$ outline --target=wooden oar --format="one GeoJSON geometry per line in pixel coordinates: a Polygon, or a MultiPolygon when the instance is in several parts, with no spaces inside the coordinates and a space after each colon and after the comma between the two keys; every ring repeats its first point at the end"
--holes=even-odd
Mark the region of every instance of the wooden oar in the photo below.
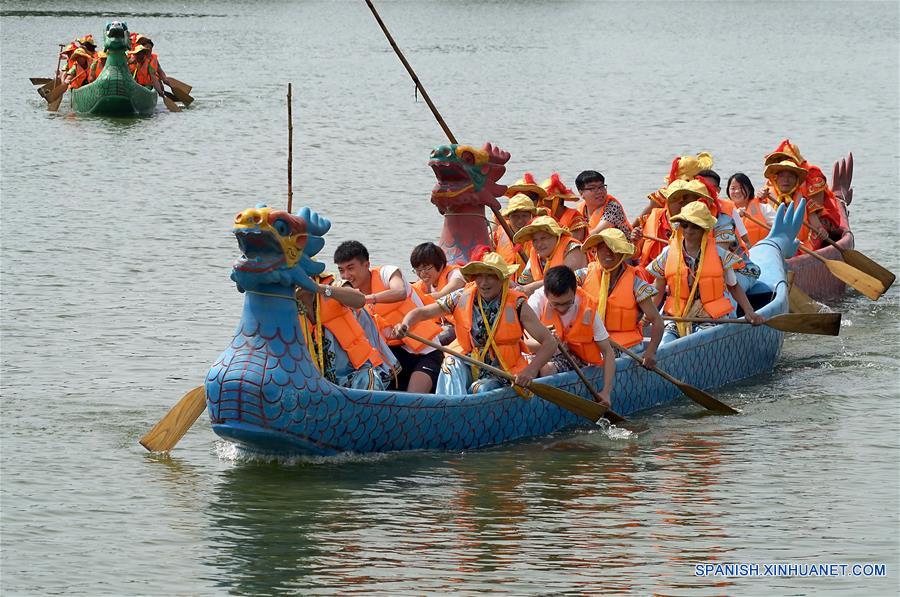
{"type": "MultiPolygon", "coordinates": [[[[573,368],[579,378],[591,394],[596,403],[601,403],[601,398],[599,393],[590,381],[586,377],[568,349],[562,341],[559,341],[558,348],[560,352],[573,368]]],[[[608,410],[603,416],[612,423],[616,424],[626,422],[626,419],[618,415],[611,410],[608,410]]]]}
{"type": "MultiPolygon", "coordinates": [[[[651,370],[679,388],[688,397],[705,408],[712,411],[728,414],[738,414],[739,411],[720,401],[702,390],[684,382],[683,382],[654,366],[651,370]]],[[[637,362],[643,364],[641,357],[628,349],[611,340],[610,341],[613,347],[625,354],[637,362]]]]}
{"type": "MultiPolygon", "coordinates": [[[[366,3],[395,53],[405,68],[445,134],[452,144],[458,144],[457,140],[440,114],[412,68],[397,45],[377,11],[371,0],[365,0],[366,3]]],[[[491,206],[491,209],[500,225],[513,243],[514,233],[498,208],[491,206]]],[[[528,263],[528,256],[520,247],[518,254],[524,263],[528,263]]]]}
{"type": "Polygon", "coordinates": [[[176,87],[180,90],[180,92],[186,95],[190,93],[193,87],[170,76],[167,76],[170,88],[174,91],[176,87]]]}
{"type": "Polygon", "coordinates": [[[178,112],[183,111],[172,99],[165,95],[163,95],[162,98],[165,105],[170,112],[178,112]]]}
{"type": "MultiPolygon", "coordinates": [[[[788,313],[776,315],[768,319],[762,324],[781,331],[808,334],[835,336],[840,334],[841,313],[788,313]]],[[[680,317],[664,316],[663,319],[668,321],[702,323],[729,324],[744,324],[751,325],[751,322],[743,318],[737,319],[719,319],[699,317],[680,317]]]]}
{"type": "Polygon", "coordinates": [[[791,313],[818,313],[822,312],[822,306],[816,302],[792,282],[796,272],[789,270],[787,273],[789,289],[789,308],[791,313]]]}
{"type": "Polygon", "coordinates": [[[824,241],[839,251],[843,260],[848,264],[877,279],[884,287],[886,291],[895,281],[896,275],[864,254],[854,249],[846,249],[841,247],[827,236],[824,241]]]}
{"type": "Polygon", "coordinates": [[[68,88],[68,83],[60,83],[48,94],[46,98],[48,102],[48,111],[54,112],[58,110],[64,95],[68,88]]]}
{"type": "Polygon", "coordinates": [[[153,428],[140,439],[140,444],[152,452],[161,452],[171,450],[198,418],[205,408],[206,404],[204,386],[198,386],[184,395],[153,428]]]}
{"type": "Polygon", "coordinates": [[[42,86],[48,83],[53,82],[53,79],[49,78],[31,77],[30,82],[34,85],[38,86],[38,85],[42,86]]]}
{"type": "Polygon", "coordinates": [[[173,98],[178,100],[182,102],[185,106],[189,106],[195,99],[187,93],[183,91],[182,87],[174,86],[170,83],[169,85],[173,98]]]}
{"type": "MultiPolygon", "coordinates": [[[[538,396],[594,423],[607,414],[609,420],[615,422],[614,416],[617,420],[622,420],[622,417],[614,413],[603,405],[593,401],[587,400],[556,387],[532,381],[524,387],[538,396]]],[[[496,368],[421,337],[413,333],[407,332],[408,337],[461,360],[462,361],[486,370],[501,378],[514,381],[515,376],[501,369],[496,368]]]]}
{"type": "MultiPolygon", "coordinates": [[[[868,274],[846,263],[825,258],[801,244],[798,250],[812,256],[823,263],[831,274],[852,287],[872,300],[877,300],[887,290],[882,282],[868,274]]],[[[767,230],[771,228],[764,222],[747,213],[741,215],[767,230]]]]}

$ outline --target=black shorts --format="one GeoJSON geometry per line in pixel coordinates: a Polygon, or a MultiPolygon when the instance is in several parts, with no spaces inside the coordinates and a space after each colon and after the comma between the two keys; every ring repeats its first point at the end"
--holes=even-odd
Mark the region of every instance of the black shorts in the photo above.
{"type": "Polygon", "coordinates": [[[401,369],[396,382],[392,382],[388,389],[406,391],[412,372],[420,371],[428,375],[432,381],[432,394],[436,385],[443,358],[443,353],[436,350],[426,354],[415,354],[406,350],[402,345],[390,347],[392,352],[398,360],[401,369]]]}

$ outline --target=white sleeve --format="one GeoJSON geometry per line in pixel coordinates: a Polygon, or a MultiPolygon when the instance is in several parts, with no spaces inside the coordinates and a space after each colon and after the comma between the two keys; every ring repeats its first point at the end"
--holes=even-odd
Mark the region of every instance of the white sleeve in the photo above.
{"type": "Polygon", "coordinates": [[[737,284],[736,275],[733,269],[729,267],[724,270],[724,276],[725,282],[727,286],[732,286],[737,284]]]}
{"type": "Polygon", "coordinates": [[[733,217],[735,225],[735,229],[739,237],[741,236],[745,236],[748,234],[745,226],[740,215],[737,210],[734,210],[733,217]]]}
{"type": "Polygon", "coordinates": [[[759,203],[760,210],[763,215],[768,226],[770,227],[773,225],[776,211],[769,203],[759,203]]]}
{"type": "Polygon", "coordinates": [[[528,299],[528,304],[537,315],[539,319],[543,312],[547,302],[543,287],[542,287],[535,290],[535,291],[528,299]]]}
{"type": "MultiPolygon", "coordinates": [[[[462,273],[460,268],[456,268],[449,274],[448,279],[448,284],[456,280],[462,280],[465,284],[465,279],[462,273]]],[[[440,288],[436,290],[441,290],[440,288]]]]}
{"type": "Polygon", "coordinates": [[[408,297],[412,290],[411,285],[403,278],[402,273],[398,267],[390,265],[381,266],[380,272],[382,283],[386,288],[390,288],[390,280],[395,274],[399,273],[404,283],[404,288],[408,297]]]}
{"type": "Polygon", "coordinates": [[[609,338],[609,334],[604,324],[599,315],[599,313],[595,313],[593,325],[593,339],[598,342],[605,340],[609,338]]]}

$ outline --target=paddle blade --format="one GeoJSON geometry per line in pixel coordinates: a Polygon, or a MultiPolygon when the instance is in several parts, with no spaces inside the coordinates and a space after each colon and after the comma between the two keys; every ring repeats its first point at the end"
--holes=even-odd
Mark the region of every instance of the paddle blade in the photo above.
{"type": "Polygon", "coordinates": [[[181,108],[170,98],[164,95],[163,100],[165,105],[170,112],[180,112],[181,108]]]}
{"type": "Polygon", "coordinates": [[[774,316],[766,321],[765,325],[782,331],[807,334],[838,336],[840,332],[841,313],[788,313],[774,316]]]}
{"type": "Polygon", "coordinates": [[[834,260],[826,259],[825,264],[829,271],[836,277],[852,287],[872,300],[878,300],[886,289],[879,280],[846,263],[834,260]]]}
{"type": "Polygon", "coordinates": [[[186,393],[179,401],[151,430],[140,439],[140,444],[152,452],[162,452],[171,450],[179,441],[200,415],[206,407],[205,392],[204,386],[199,386],[186,393]]]}
{"type": "Polygon", "coordinates": [[[174,78],[169,76],[167,77],[169,86],[173,89],[173,92],[177,87],[183,94],[189,94],[193,87],[189,85],[174,78]]]}
{"type": "Polygon", "coordinates": [[[44,85],[53,81],[53,79],[48,78],[44,78],[32,77],[31,79],[30,77],[30,82],[34,85],[44,85]]]}
{"type": "Polygon", "coordinates": [[[815,301],[804,292],[798,286],[791,286],[789,294],[789,306],[791,313],[817,313],[821,312],[821,305],[815,301]]]}
{"type": "Polygon", "coordinates": [[[177,100],[182,102],[185,106],[189,106],[195,99],[187,93],[183,92],[180,88],[170,86],[174,95],[177,100]]]}
{"type": "Polygon", "coordinates": [[[68,88],[68,84],[64,83],[61,83],[51,90],[45,98],[48,102],[48,111],[57,111],[60,105],[62,99],[65,93],[68,88]]]}
{"type": "Polygon", "coordinates": [[[887,291],[894,282],[897,276],[864,254],[856,250],[850,249],[842,251],[841,256],[846,263],[873,277],[879,281],[887,291]]]}
{"type": "MultiPolygon", "coordinates": [[[[536,382],[531,382],[527,387],[538,396],[590,421],[595,422],[602,417],[608,411],[603,405],[580,397],[556,387],[536,382]]],[[[611,422],[615,423],[616,421],[610,418],[611,422]]]]}
{"type": "Polygon", "coordinates": [[[687,384],[678,380],[672,382],[689,398],[702,406],[708,410],[725,414],[739,414],[739,411],[720,401],[697,387],[687,384]]]}

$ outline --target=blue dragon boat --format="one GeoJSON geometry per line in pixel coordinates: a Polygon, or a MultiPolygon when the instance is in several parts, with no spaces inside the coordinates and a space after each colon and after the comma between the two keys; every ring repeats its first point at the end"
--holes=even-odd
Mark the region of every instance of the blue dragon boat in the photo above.
{"type": "MultiPolygon", "coordinates": [[[[585,419],[538,397],[524,399],[509,387],[482,394],[459,396],[348,389],[330,383],[316,369],[299,324],[294,294],[296,287],[314,288],[309,276],[321,273],[325,265],[311,260],[324,247],[324,235],[330,229],[329,221],[304,207],[297,215],[260,206],[246,210],[236,217],[234,231],[243,254],[235,265],[231,276],[245,296],[242,315],[232,341],[209,370],[205,385],[208,412],[214,433],[253,452],[287,455],[332,455],[345,452],[362,453],[414,450],[468,451],[585,425],[585,419]]],[[[661,346],[657,354],[658,367],[678,378],[702,389],[712,389],[771,370],[780,354],[784,333],[767,326],[717,325],[661,346]]],[[[751,258],[763,270],[759,280],[748,294],[755,309],[768,318],[789,311],[785,258],[797,251],[795,238],[804,216],[781,206],[769,236],[751,249],[751,258]]],[[[624,356],[616,361],[616,380],[612,396],[614,410],[625,416],[673,401],[682,394],[676,387],[624,356]]],[[[566,372],[539,380],[588,399],[589,394],[574,372],[566,372]]],[[[588,367],[583,372],[598,387],[602,386],[602,368],[588,367]]],[[[436,172],[448,172],[458,181],[460,170],[433,163],[436,172]]],[[[462,146],[453,146],[448,151],[457,153],[462,146]]]]}

